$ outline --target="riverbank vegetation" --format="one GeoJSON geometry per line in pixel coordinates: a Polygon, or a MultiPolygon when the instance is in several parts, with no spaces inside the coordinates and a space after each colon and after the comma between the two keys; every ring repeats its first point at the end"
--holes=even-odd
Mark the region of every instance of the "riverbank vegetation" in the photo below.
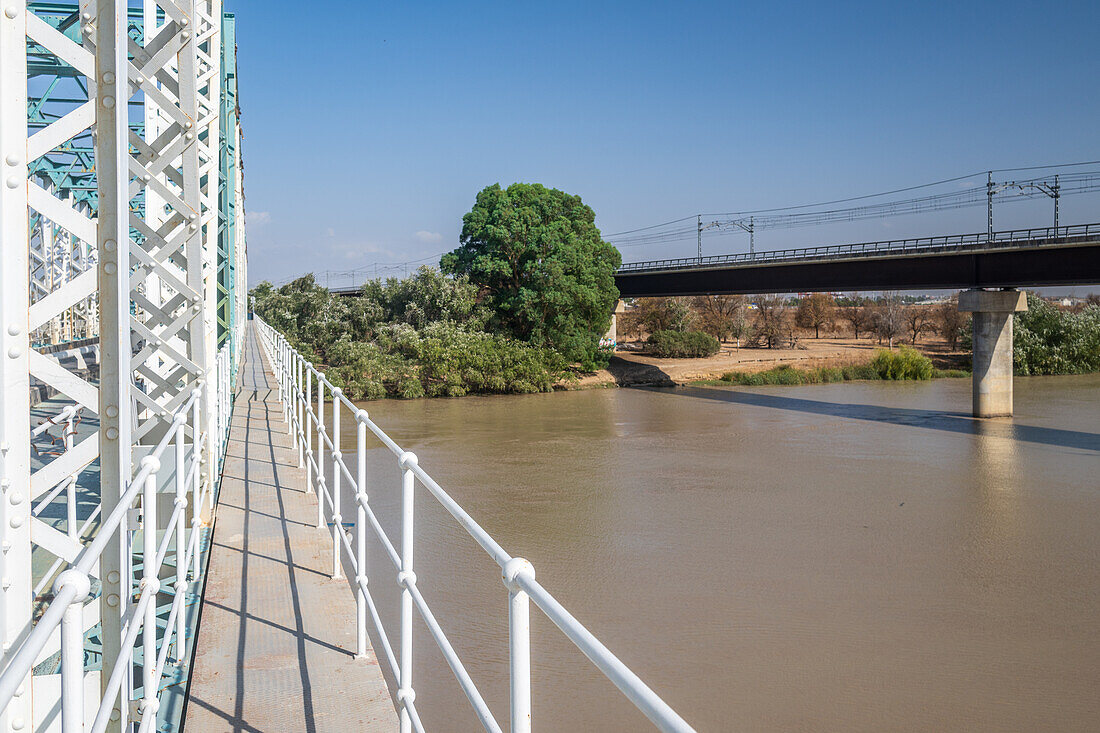
{"type": "Polygon", "coordinates": [[[831,383],[860,380],[925,380],[944,377],[969,377],[969,372],[958,370],[942,370],[934,369],[930,360],[911,348],[903,347],[898,351],[879,350],[870,362],[859,364],[802,368],[790,365],[781,365],[768,370],[755,372],[733,371],[723,374],[721,380],[703,382],[709,384],[735,384],[745,386],[780,385],[801,385],[831,383]]]}
{"type": "Polygon", "coordinates": [[[1094,297],[1081,309],[1062,309],[1028,292],[1028,310],[1014,315],[1014,367],[1018,375],[1080,374],[1100,371],[1100,300],[1094,297]]]}
{"type": "Polygon", "coordinates": [[[459,396],[470,393],[522,393],[548,391],[568,373],[567,364],[558,352],[488,330],[489,312],[477,299],[477,289],[464,277],[445,277],[437,270],[423,266],[410,278],[368,282],[359,297],[334,296],[307,275],[277,289],[265,282],[252,291],[255,312],[284,334],[303,355],[325,368],[327,376],[353,399],[375,399],[383,397],[459,396]]]}
{"type": "Polygon", "coordinates": [[[661,357],[678,358],[703,358],[712,356],[720,351],[720,343],[717,338],[701,331],[684,331],[662,330],[650,335],[647,342],[653,355],[661,357]]]}
{"type": "Polygon", "coordinates": [[[619,295],[612,276],[621,261],[618,251],[601,239],[593,211],[580,198],[538,185],[514,184],[506,189],[494,184],[478,194],[473,210],[464,216],[459,247],[442,258],[442,271],[423,266],[410,278],[366,281],[357,297],[334,296],[309,275],[277,288],[266,282],[251,291],[255,312],[283,334],[353,399],[375,399],[385,397],[459,396],[471,393],[524,393],[549,391],[578,372],[607,364],[608,352],[599,347],[619,295]]]}

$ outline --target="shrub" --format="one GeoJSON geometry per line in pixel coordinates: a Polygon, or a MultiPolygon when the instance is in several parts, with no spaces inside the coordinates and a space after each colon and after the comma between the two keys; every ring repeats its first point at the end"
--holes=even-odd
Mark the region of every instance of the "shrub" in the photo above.
{"type": "MultiPolygon", "coordinates": [[[[745,386],[778,385],[795,385],[829,383],[858,380],[901,379],[927,379],[933,376],[969,376],[968,372],[956,370],[943,371],[931,370],[931,362],[917,353],[918,360],[913,362],[910,356],[900,357],[893,352],[881,351],[880,354],[886,354],[883,360],[907,364],[902,368],[895,367],[881,372],[874,362],[864,364],[839,367],[822,367],[803,369],[788,365],[781,365],[761,372],[748,372],[730,371],[721,376],[722,381],[745,386]],[[887,374],[915,373],[919,376],[888,376],[887,374]],[[920,360],[929,361],[926,370],[920,360]]],[[[916,353],[912,348],[905,351],[916,353]]]]}
{"type": "Polygon", "coordinates": [[[648,342],[655,356],[669,358],[691,358],[708,357],[717,353],[721,347],[718,340],[712,336],[700,331],[688,331],[684,332],[665,330],[656,332],[649,337],[648,342]]]}
{"type": "Polygon", "coordinates": [[[1028,310],[1014,315],[1014,365],[1017,374],[1026,375],[1082,373],[1100,371],[1100,306],[1090,305],[1077,313],[1064,311],[1034,295],[1028,293],[1028,310]]]}
{"type": "Polygon", "coordinates": [[[901,346],[898,351],[878,350],[871,362],[871,366],[881,379],[900,380],[926,380],[931,379],[933,371],[932,361],[910,347],[901,346]]]}

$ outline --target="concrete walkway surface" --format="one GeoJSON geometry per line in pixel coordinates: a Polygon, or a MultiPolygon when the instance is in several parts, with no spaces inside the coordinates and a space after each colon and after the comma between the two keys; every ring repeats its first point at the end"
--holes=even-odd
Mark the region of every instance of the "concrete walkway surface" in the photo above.
{"type": "Polygon", "coordinates": [[[266,364],[253,327],[247,330],[238,392],[224,468],[183,729],[189,733],[232,731],[396,731],[399,723],[373,649],[365,660],[355,660],[355,604],[347,580],[331,580],[331,539],[325,530],[316,529],[316,496],[305,493],[305,470],[299,468],[278,400],[277,385],[266,364]]]}

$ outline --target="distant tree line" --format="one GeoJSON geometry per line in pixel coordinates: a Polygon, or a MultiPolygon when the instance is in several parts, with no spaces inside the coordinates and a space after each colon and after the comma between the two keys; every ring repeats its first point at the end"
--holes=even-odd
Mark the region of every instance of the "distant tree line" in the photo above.
{"type": "Polygon", "coordinates": [[[968,325],[968,317],[957,310],[957,299],[934,305],[911,304],[912,299],[893,293],[885,293],[879,297],[849,296],[839,300],[826,293],[817,293],[792,301],[779,295],[770,294],[755,296],[731,295],[713,295],[686,297],[645,298],[636,300],[633,308],[620,317],[619,332],[627,336],[639,337],[663,331],[700,331],[722,341],[735,341],[738,346],[773,348],[794,347],[797,341],[796,329],[812,331],[815,339],[824,333],[834,333],[844,324],[850,326],[854,338],[869,337],[891,347],[903,339],[914,345],[925,335],[938,334],[946,339],[950,348],[954,350],[968,325]]]}

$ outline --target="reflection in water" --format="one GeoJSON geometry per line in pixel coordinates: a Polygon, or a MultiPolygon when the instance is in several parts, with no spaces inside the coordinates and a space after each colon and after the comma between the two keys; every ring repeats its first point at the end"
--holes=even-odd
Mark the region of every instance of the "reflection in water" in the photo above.
{"type": "MultiPolygon", "coordinates": [[[[604,390],[549,395],[371,403],[371,414],[510,552],[531,559],[544,585],[699,730],[1089,730],[1100,716],[1100,490],[1096,469],[1100,455],[1100,377],[1017,379],[1017,418],[979,423],[962,412],[970,403],[969,382],[955,379],[922,384],[843,384],[799,388],[604,390]]],[[[507,720],[506,593],[495,566],[422,490],[417,496],[417,582],[498,719],[507,720]]],[[[533,611],[534,716],[540,731],[636,731],[650,726],[546,619],[533,611]]],[[[477,730],[466,701],[422,626],[417,632],[414,678],[418,707],[432,730],[477,730]]],[[[370,502],[396,539],[398,473],[384,448],[370,452],[370,502]]],[[[385,621],[396,639],[398,594],[386,558],[377,550],[370,558],[370,581],[385,621]]]]}

